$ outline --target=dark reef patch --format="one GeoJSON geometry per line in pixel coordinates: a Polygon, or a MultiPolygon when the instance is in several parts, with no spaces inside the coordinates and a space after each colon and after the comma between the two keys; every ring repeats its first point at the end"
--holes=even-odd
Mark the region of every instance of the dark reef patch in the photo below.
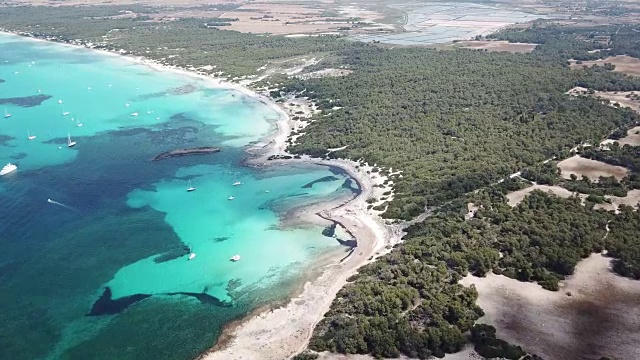
{"type": "Polygon", "coordinates": [[[165,262],[176,259],[189,254],[191,252],[190,251],[189,247],[185,246],[181,249],[177,249],[163,253],[163,254],[156,257],[153,261],[156,263],[160,263],[165,262]]]}
{"type": "Polygon", "coordinates": [[[165,96],[169,95],[172,96],[189,94],[194,92],[199,89],[192,84],[188,84],[183,86],[172,88],[163,91],[141,95],[135,98],[134,101],[142,101],[165,96]]]}
{"type": "Polygon", "coordinates": [[[216,237],[211,239],[212,241],[217,243],[225,241],[229,239],[229,237],[216,237]]]}
{"type": "Polygon", "coordinates": [[[353,248],[357,247],[357,240],[354,239],[344,240],[337,237],[335,232],[338,225],[338,222],[333,221],[329,219],[326,219],[332,221],[332,224],[324,228],[321,234],[326,237],[335,238],[337,242],[343,246],[353,248]]]}
{"type": "Polygon", "coordinates": [[[0,146],[4,146],[10,141],[16,138],[9,136],[0,134],[0,146]]]}
{"type": "Polygon", "coordinates": [[[28,156],[27,153],[21,152],[16,154],[15,154],[10,157],[11,159],[16,160],[20,160],[26,158],[28,156]]]}
{"type": "Polygon", "coordinates": [[[112,315],[122,312],[131,305],[152,296],[147,294],[136,294],[116,299],[112,299],[112,293],[109,287],[106,287],[102,295],[93,305],[91,311],[86,315],[89,316],[112,315]]]}
{"type": "Polygon", "coordinates": [[[2,79],[0,79],[0,84],[6,82],[6,80],[2,79]]]}
{"type": "Polygon", "coordinates": [[[175,157],[179,157],[193,155],[201,155],[215,153],[222,151],[219,147],[203,146],[202,147],[177,149],[169,151],[166,151],[155,156],[151,161],[156,161],[175,157]]]}
{"type": "Polygon", "coordinates": [[[346,179],[342,185],[341,187],[349,190],[353,193],[359,195],[362,191],[357,181],[355,181],[351,179],[346,179]]]}
{"type": "Polygon", "coordinates": [[[334,176],[326,176],[319,179],[313,181],[302,186],[302,188],[312,188],[313,185],[317,183],[325,182],[329,182],[338,180],[340,179],[334,176]]]}
{"type": "Polygon", "coordinates": [[[16,105],[22,107],[33,107],[41,105],[45,101],[52,97],[49,95],[45,95],[41,94],[39,95],[35,95],[22,97],[4,98],[0,98],[0,104],[9,104],[16,105]]]}
{"type": "Polygon", "coordinates": [[[322,234],[323,236],[328,237],[333,237],[335,236],[335,232],[337,225],[335,222],[328,226],[323,229],[322,234]]]}
{"type": "Polygon", "coordinates": [[[194,120],[190,118],[184,113],[178,113],[170,116],[170,120],[173,121],[185,121],[194,120]]]}
{"type": "Polygon", "coordinates": [[[180,295],[193,297],[200,301],[202,304],[206,304],[213,305],[219,307],[233,307],[232,303],[221,300],[215,297],[205,293],[178,292],[172,293],[167,293],[167,295],[180,295]]]}

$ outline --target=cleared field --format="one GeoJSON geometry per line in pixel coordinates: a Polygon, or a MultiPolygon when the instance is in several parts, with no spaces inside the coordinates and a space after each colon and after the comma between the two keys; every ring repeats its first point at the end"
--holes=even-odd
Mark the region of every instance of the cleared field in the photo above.
{"type": "Polygon", "coordinates": [[[525,283],[499,275],[489,274],[484,278],[467,276],[460,282],[465,285],[474,284],[479,294],[477,303],[487,314],[479,321],[496,326],[498,337],[518,345],[546,359],[597,359],[603,356],[621,359],[640,359],[640,348],[636,345],[640,340],[640,290],[640,282],[618,276],[610,270],[610,259],[598,254],[594,254],[578,263],[574,274],[561,284],[561,290],[556,292],[548,291],[533,283],[525,283]]]}
{"type": "Polygon", "coordinates": [[[558,166],[561,170],[561,176],[566,179],[570,179],[571,174],[576,175],[580,179],[583,175],[588,177],[592,181],[598,181],[599,177],[608,177],[613,176],[617,179],[620,180],[626,176],[629,170],[623,167],[610,165],[605,163],[589,159],[583,158],[577,155],[564,160],[558,163],[558,166]]]}
{"type": "Polygon", "coordinates": [[[627,136],[618,140],[618,143],[622,146],[626,145],[635,146],[639,146],[640,144],[640,126],[637,126],[627,131],[627,136]]]}
{"type": "Polygon", "coordinates": [[[226,30],[233,30],[243,32],[260,33],[283,34],[328,32],[337,30],[339,27],[344,26],[344,23],[338,23],[328,22],[322,15],[325,9],[321,7],[316,7],[304,5],[281,3],[250,3],[240,7],[235,10],[223,13],[220,17],[225,18],[240,19],[237,21],[231,22],[230,26],[221,27],[226,30]]]}
{"type": "Polygon", "coordinates": [[[614,211],[617,213],[620,206],[624,205],[633,207],[637,209],[640,201],[640,190],[635,189],[629,191],[625,197],[611,196],[607,195],[604,197],[610,201],[610,203],[597,204],[593,207],[596,209],[604,209],[608,211],[614,211]]]}
{"type": "Polygon", "coordinates": [[[490,51],[506,52],[517,53],[529,53],[534,50],[537,44],[527,43],[510,43],[506,41],[462,41],[454,44],[453,46],[463,48],[476,49],[480,49],[490,51]]]}
{"type": "Polygon", "coordinates": [[[619,56],[610,57],[603,59],[592,61],[584,61],[580,64],[577,63],[576,60],[570,60],[570,67],[574,69],[578,69],[584,66],[590,67],[594,65],[601,66],[607,63],[609,63],[615,66],[614,72],[618,72],[634,76],[640,76],[640,59],[632,57],[625,55],[617,55],[619,56]]]}
{"type": "Polygon", "coordinates": [[[558,186],[538,185],[534,185],[523,189],[512,192],[506,195],[508,205],[514,207],[524,200],[524,198],[534,190],[539,190],[552,193],[558,196],[563,198],[567,198],[573,195],[572,192],[564,188],[558,186]]]}

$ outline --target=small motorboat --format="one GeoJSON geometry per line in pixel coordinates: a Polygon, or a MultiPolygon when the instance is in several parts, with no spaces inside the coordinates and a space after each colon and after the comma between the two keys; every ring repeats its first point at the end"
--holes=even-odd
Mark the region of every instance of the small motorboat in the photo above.
{"type": "Polygon", "coordinates": [[[137,112],[135,112],[131,114],[131,116],[136,117],[139,115],[137,112]]]}
{"type": "Polygon", "coordinates": [[[188,256],[188,260],[191,260],[195,258],[196,257],[196,253],[190,253],[189,258],[188,256]]]}
{"type": "Polygon", "coordinates": [[[243,184],[242,182],[238,181],[237,181],[233,183],[233,186],[238,186],[243,184]]]}
{"type": "Polygon", "coordinates": [[[233,200],[236,198],[233,196],[231,196],[227,199],[229,200],[233,200]]]}
{"type": "Polygon", "coordinates": [[[238,254],[235,255],[230,258],[230,261],[235,262],[239,261],[241,259],[240,255],[236,255],[238,254]]]}

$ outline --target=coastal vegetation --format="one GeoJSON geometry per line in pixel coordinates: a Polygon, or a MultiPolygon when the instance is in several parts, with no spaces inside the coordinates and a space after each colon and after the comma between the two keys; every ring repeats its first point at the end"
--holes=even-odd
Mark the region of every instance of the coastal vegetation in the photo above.
{"type": "MultiPolygon", "coordinates": [[[[210,72],[220,71],[230,78],[251,75],[266,64],[302,56],[323,59],[306,71],[340,67],[351,70],[347,76],[307,78],[274,75],[258,85],[270,88],[274,99],[292,95],[312,99],[321,111],[288,151],[298,155],[363,160],[387,175],[390,169],[403,171],[389,176],[394,183],[394,195],[383,216],[406,221],[430,208],[434,215],[408,228],[404,241],[391,252],[359,270],[339,293],[315,331],[309,346],[311,350],[369,354],[379,357],[411,356],[423,359],[459,351],[470,338],[479,354],[488,357],[520,358],[528,351],[500,340],[493,327],[475,323],[484,313],[476,303],[478,295],[475,288],[462,286],[457,282],[469,273],[481,277],[491,272],[521,281],[534,282],[550,291],[558,291],[560,281],[572,274],[578,262],[595,252],[608,251],[618,275],[640,279],[640,216],[632,207],[621,206],[617,215],[597,208],[611,195],[623,196],[630,190],[640,188],[640,147],[610,145],[608,150],[579,147],[585,143],[596,144],[609,135],[622,134],[640,119],[632,110],[613,107],[589,96],[570,97],[565,93],[576,86],[603,91],[640,91],[640,79],[612,72],[609,66],[569,70],[567,59],[592,60],[620,54],[640,56],[639,38],[630,26],[573,27],[537,26],[527,30],[506,30],[490,37],[495,39],[540,44],[529,54],[496,53],[462,49],[388,48],[325,36],[304,39],[253,35],[207,28],[205,19],[184,19],[162,24],[131,19],[113,19],[114,7],[95,7],[100,13],[100,25],[89,28],[90,21],[68,21],[89,16],[84,8],[71,15],[46,8],[0,9],[5,28],[68,41],[78,38],[96,43],[98,47],[156,59],[172,65],[197,68],[214,65],[210,72]],[[630,175],[619,181],[614,178],[561,178],[556,161],[542,161],[565,158],[576,145],[581,156],[630,169],[630,175]],[[555,185],[589,196],[564,199],[535,190],[515,207],[508,206],[505,195],[533,183],[555,185]],[[467,220],[469,202],[479,209],[467,220]],[[521,170],[521,176],[495,183],[521,170]]],[[[297,356],[301,359],[315,358],[310,352],[297,356]]]]}
{"type": "Polygon", "coordinates": [[[324,156],[329,148],[347,147],[342,150],[331,152],[329,156],[364,160],[379,167],[401,169],[403,176],[392,176],[395,186],[395,195],[384,216],[390,218],[409,219],[424,211],[425,206],[437,206],[471,191],[490,184],[512,173],[558,155],[577,144],[598,141],[613,129],[626,126],[638,120],[638,115],[630,110],[620,110],[605,106],[595,99],[585,97],[571,98],[564,93],[580,83],[599,90],[601,82],[627,82],[635,89],[640,89],[640,80],[609,72],[591,70],[571,71],[563,64],[554,64],[547,55],[491,53],[468,50],[442,51],[414,48],[389,50],[361,43],[339,52],[340,62],[355,70],[349,76],[291,81],[273,95],[295,93],[314,99],[324,114],[305,129],[305,134],[289,149],[293,152],[324,156]]]}

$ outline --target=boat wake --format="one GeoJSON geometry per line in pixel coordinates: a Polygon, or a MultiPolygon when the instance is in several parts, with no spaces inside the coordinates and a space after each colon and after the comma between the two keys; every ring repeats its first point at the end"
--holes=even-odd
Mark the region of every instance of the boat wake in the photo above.
{"type": "Polygon", "coordinates": [[[51,199],[47,199],[47,202],[52,204],[60,206],[69,210],[74,211],[79,213],[80,211],[77,209],[67,205],[61,203],[53,200],[51,199]]]}

